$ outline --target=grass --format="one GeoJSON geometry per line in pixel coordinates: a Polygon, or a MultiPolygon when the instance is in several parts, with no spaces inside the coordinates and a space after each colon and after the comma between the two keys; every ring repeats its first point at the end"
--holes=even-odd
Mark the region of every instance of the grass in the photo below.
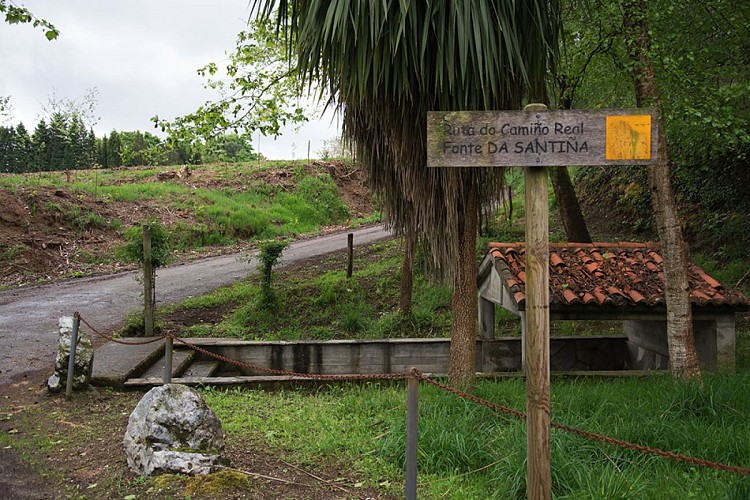
{"type": "Polygon", "coordinates": [[[47,202],[47,211],[62,219],[62,223],[66,224],[78,232],[84,232],[86,229],[111,227],[116,230],[120,230],[122,226],[121,222],[117,219],[109,221],[103,216],[95,212],[84,209],[77,205],[63,205],[53,202],[47,202]]]}
{"type": "Polygon", "coordinates": [[[345,257],[336,254],[308,267],[276,270],[273,280],[273,289],[277,299],[277,307],[270,309],[261,307],[257,299],[260,294],[259,278],[256,277],[164,309],[166,315],[185,310],[229,307],[223,321],[212,327],[201,324],[180,331],[180,335],[228,337],[256,340],[336,339],[365,338],[444,337],[450,333],[450,288],[430,283],[420,276],[415,276],[412,311],[408,314],[401,314],[398,310],[399,271],[401,262],[399,241],[393,240],[373,244],[357,250],[352,279],[345,277],[345,257]]]}
{"type": "MultiPolygon", "coordinates": [[[[402,491],[405,454],[405,388],[399,384],[341,385],[315,391],[287,390],[273,393],[238,389],[226,391],[202,389],[203,396],[222,420],[225,432],[231,437],[256,439],[296,461],[312,464],[334,455],[349,463],[365,477],[366,485],[375,486],[395,494],[402,491]]],[[[750,378],[747,373],[739,375],[706,375],[703,387],[673,381],[669,376],[657,375],[640,379],[554,379],[552,386],[552,420],[621,439],[716,461],[745,466],[750,462],[750,403],[745,390],[750,378]]],[[[525,422],[460,399],[435,387],[423,385],[420,389],[419,472],[420,498],[525,498],[525,422]]],[[[554,429],[552,433],[553,495],[557,498],[680,498],[746,498],[750,491],[750,478],[687,465],[596,442],[554,429]]],[[[523,411],[526,395],[522,379],[500,381],[480,381],[475,392],[480,397],[523,411]]]]}
{"type": "MultiPolygon", "coordinates": [[[[366,489],[388,497],[402,497],[404,484],[406,392],[403,382],[370,382],[268,392],[263,390],[199,388],[200,392],[221,421],[227,445],[242,454],[261,449],[271,457],[314,471],[321,466],[359,480],[356,484],[342,483],[354,493],[366,489]]],[[[750,380],[750,367],[742,366],[739,374],[706,374],[703,385],[677,382],[664,373],[641,378],[554,378],[551,385],[552,420],[623,440],[727,464],[747,467],[750,462],[750,400],[745,392],[750,380]]],[[[196,484],[178,476],[136,478],[124,473],[125,461],[119,444],[128,413],[139,399],[136,393],[104,390],[66,400],[61,397],[34,397],[37,401],[0,412],[0,447],[12,447],[24,461],[64,488],[65,496],[80,498],[121,498],[134,494],[139,498],[167,490],[178,499],[190,494],[200,499],[196,484]],[[64,464],[73,465],[82,473],[76,481],[64,464]],[[98,463],[101,470],[95,477],[85,471],[98,463]]],[[[435,499],[525,498],[526,487],[526,422],[461,399],[434,386],[421,384],[419,398],[418,498],[435,499]]],[[[749,477],[685,464],[586,439],[560,430],[551,430],[553,498],[744,499],[750,494],[749,477]]],[[[526,403],[523,379],[479,380],[474,394],[501,405],[523,411],[526,403]]],[[[263,496],[256,483],[216,475],[210,482],[226,482],[224,497],[263,496]]]]}

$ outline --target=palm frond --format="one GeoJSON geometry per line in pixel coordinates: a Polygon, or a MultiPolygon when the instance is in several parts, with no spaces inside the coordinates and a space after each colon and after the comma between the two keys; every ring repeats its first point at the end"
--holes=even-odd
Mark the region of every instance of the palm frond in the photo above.
{"type": "Polygon", "coordinates": [[[279,29],[290,31],[287,39],[296,44],[300,72],[308,83],[316,82],[327,89],[344,110],[344,134],[357,144],[359,158],[369,175],[374,190],[383,197],[388,223],[398,232],[416,231],[427,244],[437,274],[450,278],[458,258],[458,239],[471,192],[479,194],[479,207],[491,207],[501,192],[503,173],[501,168],[458,168],[434,169],[426,167],[426,112],[433,110],[487,110],[518,109],[529,82],[538,81],[555,60],[560,18],[558,0],[453,0],[439,1],[409,0],[302,0],[255,0],[254,9],[258,15],[276,15],[279,29]]]}

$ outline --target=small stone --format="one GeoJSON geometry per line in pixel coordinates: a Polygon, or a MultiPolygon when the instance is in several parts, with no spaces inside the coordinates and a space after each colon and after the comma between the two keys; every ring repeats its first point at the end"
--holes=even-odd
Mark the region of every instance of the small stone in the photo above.
{"type": "Polygon", "coordinates": [[[129,467],[138,474],[148,476],[164,473],[195,475],[206,474],[218,470],[228,462],[223,458],[224,440],[220,421],[198,393],[187,386],[176,384],[167,384],[151,390],[142,398],[130,416],[123,442],[129,467]]]}

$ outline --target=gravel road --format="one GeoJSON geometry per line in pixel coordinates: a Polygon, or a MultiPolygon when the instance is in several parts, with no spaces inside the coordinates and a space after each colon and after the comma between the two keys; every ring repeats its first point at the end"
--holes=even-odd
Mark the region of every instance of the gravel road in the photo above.
{"type": "MultiPolygon", "coordinates": [[[[0,292],[0,387],[27,377],[48,367],[51,376],[56,350],[58,317],[71,316],[76,310],[99,331],[112,330],[123,322],[127,314],[139,306],[141,287],[134,279],[136,270],[112,275],[70,280],[39,286],[25,287],[0,292]]],[[[256,263],[239,260],[238,253],[193,261],[157,271],[157,299],[160,304],[173,303],[189,297],[205,293],[218,287],[230,284],[256,271],[256,263]]],[[[283,254],[281,265],[344,249],[347,245],[347,231],[296,242],[290,245],[283,254]]],[[[378,225],[354,230],[354,245],[360,245],[387,238],[390,234],[378,225]]]]}

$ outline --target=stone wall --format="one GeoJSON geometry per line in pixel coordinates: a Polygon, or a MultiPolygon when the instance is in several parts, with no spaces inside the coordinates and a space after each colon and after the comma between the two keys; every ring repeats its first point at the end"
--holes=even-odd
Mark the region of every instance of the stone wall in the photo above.
{"type": "MultiPolygon", "coordinates": [[[[443,374],[448,372],[450,349],[450,339],[406,339],[269,342],[220,341],[216,339],[205,339],[199,344],[213,352],[246,363],[291,372],[326,374],[353,374],[394,373],[405,372],[414,367],[425,373],[436,373],[443,374]]],[[[551,370],[558,371],[622,370],[626,367],[627,338],[623,336],[588,336],[584,337],[558,337],[551,340],[551,370]]],[[[520,337],[477,340],[477,359],[476,370],[483,373],[520,372],[522,355],[520,337]]],[[[266,375],[266,373],[248,369],[241,369],[239,374],[243,376],[266,375]]],[[[226,372],[239,370],[233,366],[223,366],[222,371],[226,372]]]]}
{"type": "MultiPolygon", "coordinates": [[[[627,346],[628,369],[646,370],[650,369],[665,370],[669,368],[669,356],[666,329],[666,320],[624,320],[623,325],[623,330],[628,339],[627,346]]],[[[735,323],[733,314],[718,315],[712,319],[694,319],[694,333],[698,355],[702,370],[734,370],[735,364],[735,323]]]]}

